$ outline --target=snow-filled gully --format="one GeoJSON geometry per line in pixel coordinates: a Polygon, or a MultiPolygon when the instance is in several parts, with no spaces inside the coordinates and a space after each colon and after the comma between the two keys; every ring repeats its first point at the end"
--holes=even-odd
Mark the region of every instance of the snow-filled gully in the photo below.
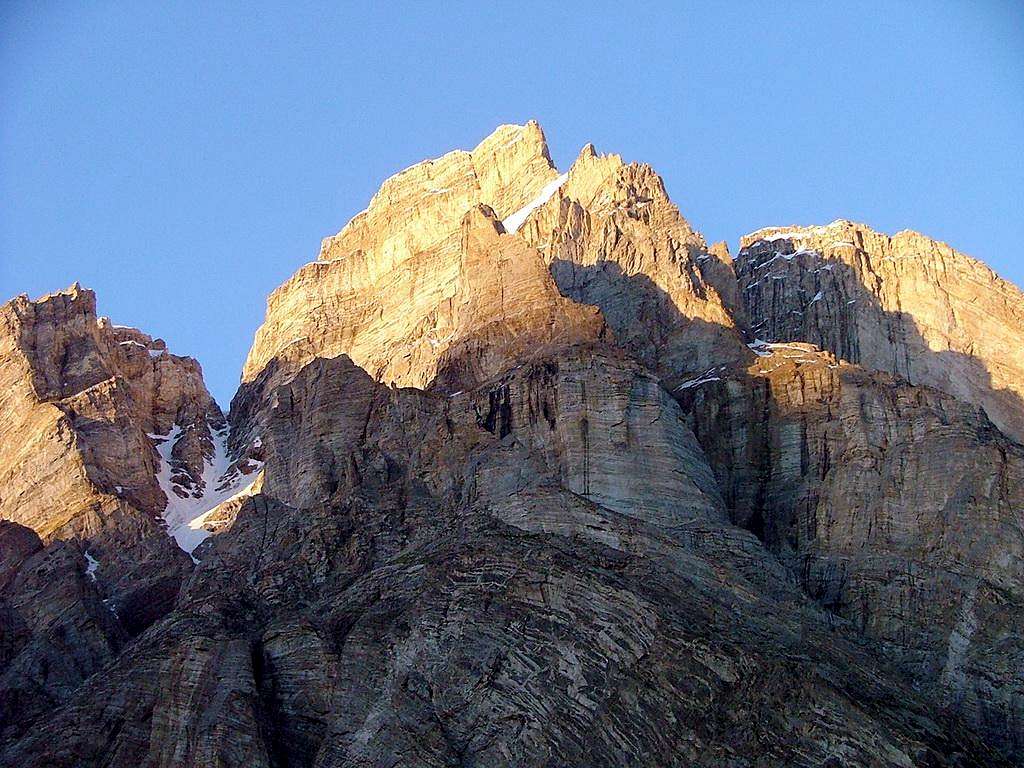
{"type": "Polygon", "coordinates": [[[250,461],[256,467],[248,474],[230,471],[232,463],[227,450],[229,428],[225,427],[218,431],[211,431],[214,448],[213,458],[204,460],[202,479],[203,491],[197,496],[173,482],[172,450],[182,432],[180,425],[175,425],[167,435],[149,434],[160,456],[160,464],[156,478],[167,499],[167,505],[162,514],[167,526],[168,533],[186,553],[190,554],[211,534],[203,526],[212,510],[225,502],[248,493],[259,475],[263,463],[250,461]],[[178,489],[187,494],[184,498],[174,489],[178,489]]]}

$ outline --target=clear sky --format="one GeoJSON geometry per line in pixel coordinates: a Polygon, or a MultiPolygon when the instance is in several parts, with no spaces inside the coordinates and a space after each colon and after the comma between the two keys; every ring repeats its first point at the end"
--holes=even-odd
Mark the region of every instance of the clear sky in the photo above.
{"type": "Polygon", "coordinates": [[[690,3],[557,2],[445,3],[443,13],[424,3],[240,3],[52,2],[0,2],[0,302],[23,291],[34,297],[79,281],[98,292],[100,313],[166,339],[173,352],[199,358],[214,396],[226,407],[270,291],[317,253],[320,239],[339,230],[392,172],[455,148],[470,148],[500,123],[540,120],[557,164],[564,169],[585,142],[655,166],[684,214],[710,240],[727,239],[734,250],[739,236],[766,225],[825,223],[843,216],[888,232],[915,228],[985,261],[1005,277],[1024,285],[1024,3],[1009,1],[690,3]]]}

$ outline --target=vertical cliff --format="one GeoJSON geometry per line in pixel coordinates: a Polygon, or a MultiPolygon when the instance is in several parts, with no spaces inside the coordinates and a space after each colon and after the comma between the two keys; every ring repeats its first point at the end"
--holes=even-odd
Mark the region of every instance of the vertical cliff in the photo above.
{"type": "Polygon", "coordinates": [[[988,267],[946,245],[914,232],[902,232],[890,237],[849,221],[837,221],[827,226],[761,230],[745,237],[736,263],[741,292],[753,334],[767,341],[807,341],[861,366],[901,376],[912,383],[935,387],[983,408],[995,424],[1020,442],[1024,437],[1024,297],[1017,287],[999,278],[988,267]]]}

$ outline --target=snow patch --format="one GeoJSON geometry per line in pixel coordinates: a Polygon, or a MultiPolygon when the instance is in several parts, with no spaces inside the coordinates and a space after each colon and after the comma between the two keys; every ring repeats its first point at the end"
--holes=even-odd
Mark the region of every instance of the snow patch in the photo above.
{"type": "Polygon", "coordinates": [[[431,334],[427,334],[425,338],[432,348],[436,348],[449,342],[454,338],[455,333],[454,331],[443,339],[437,339],[431,334]]]}
{"type": "Polygon", "coordinates": [[[818,291],[809,303],[808,307],[809,306],[823,299],[823,291],[818,291]]]}
{"type": "Polygon", "coordinates": [[[746,345],[760,357],[770,357],[778,350],[794,350],[805,354],[809,351],[806,348],[792,344],[772,342],[765,341],[759,338],[753,342],[746,345]]]}
{"type": "Polygon", "coordinates": [[[96,582],[96,572],[100,564],[99,561],[94,558],[88,550],[85,550],[84,555],[87,562],[86,574],[92,581],[96,582]]]}
{"type": "Polygon", "coordinates": [[[515,233],[533,211],[548,201],[557,190],[564,184],[568,177],[568,173],[564,173],[546,185],[541,191],[538,196],[525,206],[503,220],[502,225],[508,234],[515,233]]]}
{"type": "Polygon", "coordinates": [[[675,387],[674,391],[678,391],[695,387],[714,381],[722,381],[721,377],[714,374],[724,370],[725,366],[720,366],[717,368],[713,368],[706,371],[696,378],[685,381],[675,387]]]}
{"type": "Polygon", "coordinates": [[[167,499],[167,505],[162,514],[169,534],[186,553],[190,554],[211,534],[203,528],[206,516],[213,508],[248,491],[257,479],[262,462],[248,461],[257,467],[247,475],[236,472],[231,466],[232,462],[227,449],[229,431],[227,427],[212,433],[214,452],[212,459],[205,459],[202,477],[202,490],[190,492],[176,484],[173,479],[172,451],[182,432],[181,427],[175,424],[167,435],[148,435],[159,442],[155,445],[161,460],[157,476],[157,480],[167,499]]]}
{"type": "Polygon", "coordinates": [[[139,342],[134,340],[128,340],[117,343],[121,346],[137,346],[147,351],[151,358],[157,358],[163,355],[163,353],[167,351],[166,349],[151,349],[139,342]]]}

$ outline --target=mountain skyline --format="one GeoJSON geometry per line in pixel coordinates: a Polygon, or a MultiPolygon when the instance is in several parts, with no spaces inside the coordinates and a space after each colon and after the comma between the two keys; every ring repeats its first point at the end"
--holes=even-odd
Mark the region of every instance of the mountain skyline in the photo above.
{"type": "Polygon", "coordinates": [[[625,9],[529,4],[485,13],[471,5],[454,6],[447,14],[415,8],[386,21],[375,9],[319,9],[304,3],[252,11],[185,3],[174,7],[7,4],[0,11],[0,92],[5,109],[0,141],[0,298],[44,295],[78,280],[97,291],[101,313],[165,339],[172,348],[199,359],[217,400],[226,408],[267,294],[316,253],[316,243],[362,209],[382,181],[407,166],[455,147],[470,148],[497,125],[537,119],[547,129],[554,164],[564,171],[586,142],[657,167],[683,214],[712,241],[726,240],[735,252],[740,237],[761,227],[854,220],[891,234],[909,227],[988,263],[1007,280],[1024,283],[1014,235],[1024,224],[1016,201],[1024,197],[1024,151],[1018,120],[1024,109],[1021,20],[1013,3],[788,5],[776,7],[660,4],[639,15],[625,9]]]}
{"type": "Polygon", "coordinates": [[[0,13],[0,767],[52,768],[1024,768],[1024,266],[1018,234],[1024,226],[1024,6],[1014,0],[712,2],[414,3],[11,2],[0,13]]]}

